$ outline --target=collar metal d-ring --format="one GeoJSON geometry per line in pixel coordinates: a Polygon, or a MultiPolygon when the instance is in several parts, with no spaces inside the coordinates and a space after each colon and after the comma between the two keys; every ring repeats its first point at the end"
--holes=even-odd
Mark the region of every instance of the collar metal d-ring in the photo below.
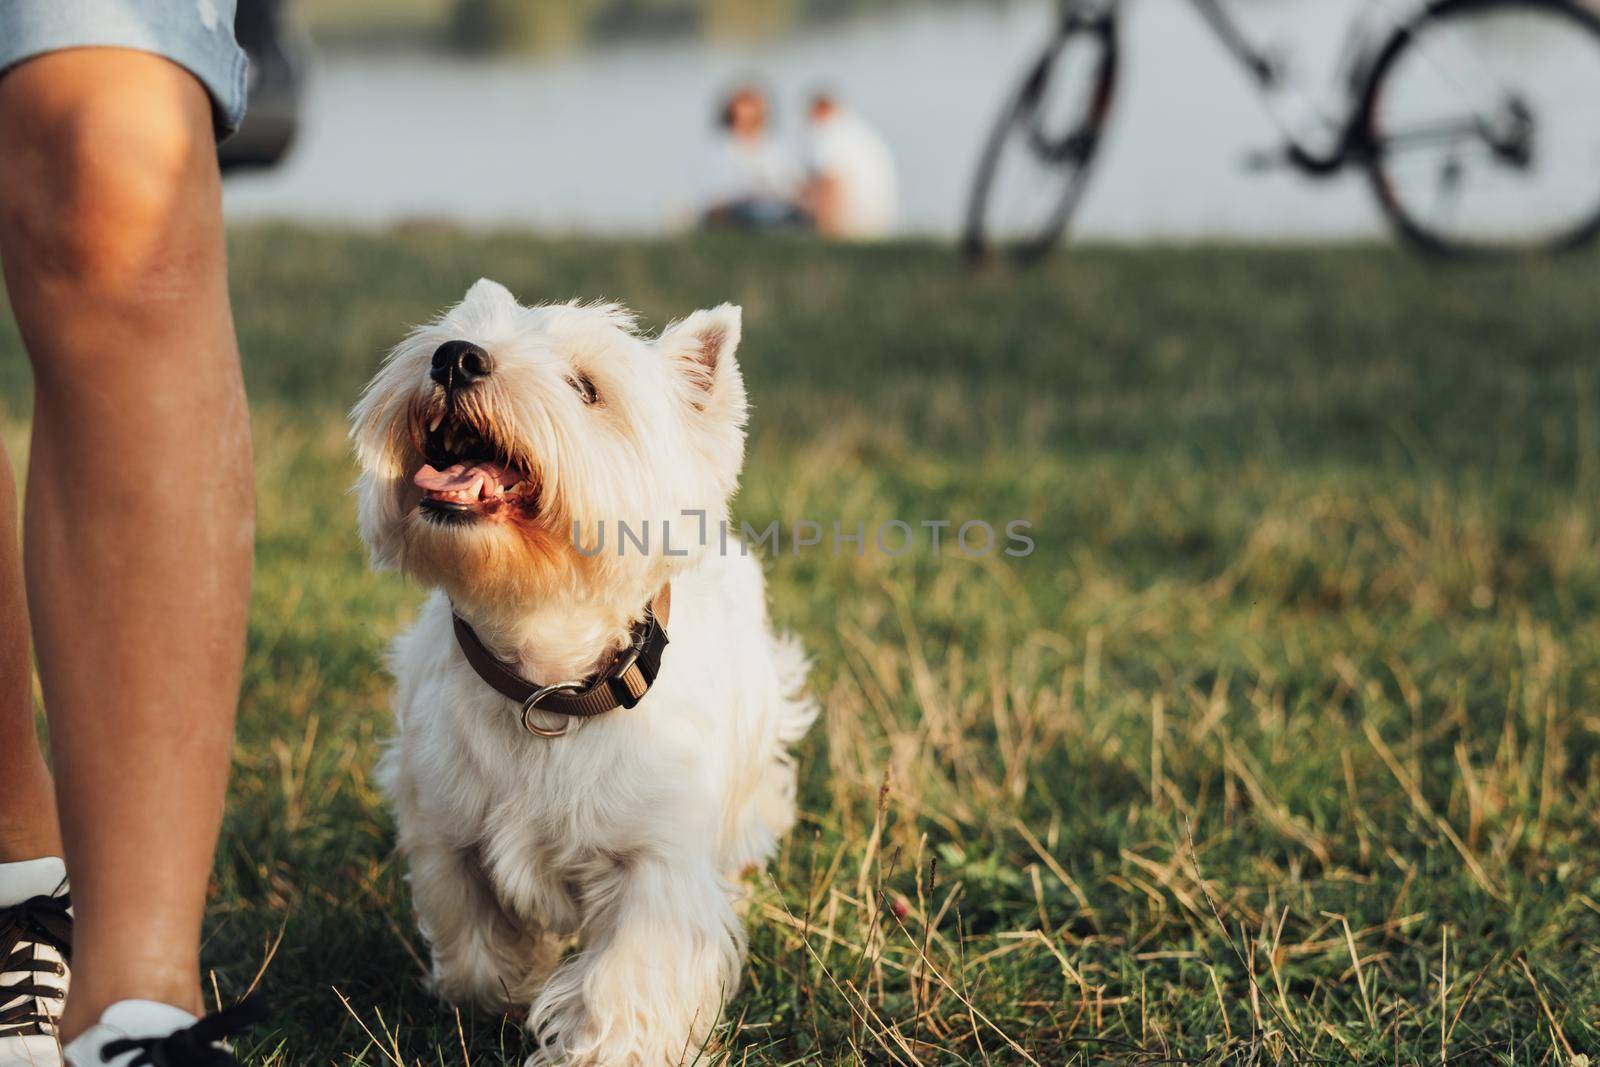
{"type": "Polygon", "coordinates": [[[567,691],[581,691],[584,687],[583,682],[565,681],[544,686],[534,691],[522,704],[521,723],[526,731],[540,737],[551,738],[561,737],[567,733],[571,724],[570,717],[565,719],[559,729],[552,729],[538,725],[530,719],[530,713],[535,710],[540,702],[552,693],[567,691]]]}

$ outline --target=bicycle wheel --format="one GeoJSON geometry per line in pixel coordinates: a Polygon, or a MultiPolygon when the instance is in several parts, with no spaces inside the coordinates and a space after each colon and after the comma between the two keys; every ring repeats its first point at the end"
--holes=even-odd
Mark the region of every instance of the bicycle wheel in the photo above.
{"type": "Polygon", "coordinates": [[[1566,0],[1439,0],[1387,42],[1374,63],[1357,122],[1370,181],[1380,204],[1400,234],[1424,250],[1441,254],[1474,254],[1565,250],[1584,244],[1600,233],[1600,16],[1566,0]]]}
{"type": "Polygon", "coordinates": [[[1023,265],[1038,259],[1057,242],[1081,196],[1112,102],[1117,70],[1117,34],[1114,10],[1067,9],[1051,40],[1004,106],[983,151],[970,196],[962,248],[968,261],[979,262],[998,257],[1023,265]]]}

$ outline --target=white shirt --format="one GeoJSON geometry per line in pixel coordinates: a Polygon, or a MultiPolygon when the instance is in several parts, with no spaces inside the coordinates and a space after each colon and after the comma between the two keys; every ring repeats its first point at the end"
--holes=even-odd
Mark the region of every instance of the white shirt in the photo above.
{"type": "Polygon", "coordinates": [[[710,147],[701,176],[702,208],[712,209],[746,201],[792,200],[798,183],[794,168],[787,156],[766,138],[739,138],[724,135],[718,138],[710,147]]]}
{"type": "Polygon", "coordinates": [[[840,229],[843,237],[872,238],[887,235],[894,226],[898,203],[897,177],[892,156],[882,139],[865,121],[840,107],[826,117],[809,122],[805,138],[804,159],[808,172],[837,182],[841,202],[840,229]]]}

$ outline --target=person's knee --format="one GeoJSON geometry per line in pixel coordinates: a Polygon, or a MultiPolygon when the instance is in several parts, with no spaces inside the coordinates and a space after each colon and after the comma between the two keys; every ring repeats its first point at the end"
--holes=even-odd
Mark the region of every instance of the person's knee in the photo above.
{"type": "Polygon", "coordinates": [[[66,84],[14,85],[29,69],[19,68],[0,83],[0,145],[8,158],[0,161],[0,255],[21,257],[25,270],[39,282],[110,300],[123,296],[158,299],[163,292],[181,297],[198,270],[214,269],[206,250],[217,241],[219,204],[208,111],[197,112],[193,93],[204,94],[182,71],[147,56],[152,77],[117,77],[113,86],[81,81],[66,84]]]}

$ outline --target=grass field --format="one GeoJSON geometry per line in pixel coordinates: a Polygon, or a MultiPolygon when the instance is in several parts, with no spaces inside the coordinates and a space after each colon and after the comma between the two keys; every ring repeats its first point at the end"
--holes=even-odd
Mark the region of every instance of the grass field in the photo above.
{"type": "MultiPolygon", "coordinates": [[[[422,988],[418,940],[371,768],[389,723],[380,654],[422,595],[396,577],[369,575],[355,536],[343,415],[387,344],[487,273],[528,299],[608,295],[633,304],[651,325],[729,298],[745,305],[743,360],[756,411],[739,515],[754,525],[813,518],[828,531],[821,548],[768,561],[774,615],[811,647],[823,718],[802,749],[802,823],[753,897],[749,963],[711,1061],[753,1065],[1164,1062],[1577,1063],[1600,1044],[1600,259],[1440,270],[1384,248],[1078,250],[1038,275],[969,279],[939,247],[829,249],[805,243],[594,244],[420,232],[377,237],[252,228],[234,235],[234,287],[256,418],[260,515],[259,561],[233,790],[215,881],[206,958],[224,999],[262,977],[279,1013],[245,1045],[252,1064],[515,1064],[526,1046],[512,1020],[439,1006],[422,988]],[[1037,550],[1027,558],[832,553],[831,528],[890,520],[1030,520],[1037,550]]],[[[0,339],[7,440],[20,457],[28,403],[18,341],[8,324],[0,339]]]]}

